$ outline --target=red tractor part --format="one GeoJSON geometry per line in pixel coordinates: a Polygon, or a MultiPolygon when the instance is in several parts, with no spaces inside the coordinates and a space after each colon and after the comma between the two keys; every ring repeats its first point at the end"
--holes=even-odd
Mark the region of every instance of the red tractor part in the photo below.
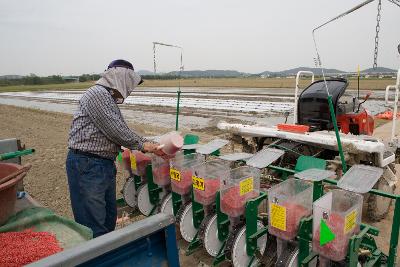
{"type": "Polygon", "coordinates": [[[338,125],[343,133],[347,134],[351,133],[355,135],[372,135],[374,130],[374,119],[368,111],[364,110],[358,113],[353,113],[338,115],[337,118],[338,125]]]}

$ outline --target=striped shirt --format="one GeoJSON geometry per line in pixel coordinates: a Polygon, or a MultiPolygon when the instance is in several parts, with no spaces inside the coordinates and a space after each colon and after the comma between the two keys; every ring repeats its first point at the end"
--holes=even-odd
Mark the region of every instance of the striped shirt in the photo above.
{"type": "Polygon", "coordinates": [[[136,133],[129,128],[123,118],[120,110],[108,90],[101,85],[95,85],[87,90],[80,99],[78,109],[74,115],[69,136],[68,145],[70,149],[76,149],[110,159],[115,159],[122,146],[135,150],[142,150],[144,142],[148,141],[136,133]]]}

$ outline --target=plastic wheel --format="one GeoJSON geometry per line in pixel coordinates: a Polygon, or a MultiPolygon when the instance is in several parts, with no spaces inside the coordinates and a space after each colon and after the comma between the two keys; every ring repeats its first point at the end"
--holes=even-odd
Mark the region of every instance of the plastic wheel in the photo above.
{"type": "Polygon", "coordinates": [[[223,244],[219,239],[218,237],[217,218],[217,214],[213,214],[215,215],[211,215],[205,219],[204,224],[204,231],[201,237],[202,238],[204,247],[209,255],[213,257],[217,256],[217,255],[221,248],[223,244]]]}
{"type": "Polygon", "coordinates": [[[178,212],[177,217],[177,224],[179,225],[179,229],[182,237],[185,241],[190,242],[193,240],[197,232],[197,229],[195,228],[193,223],[192,202],[189,202],[182,206],[178,212]]]}
{"type": "MultiPolygon", "coordinates": [[[[141,185],[138,189],[137,198],[137,205],[141,213],[146,216],[149,216],[154,207],[154,206],[150,201],[148,189],[148,184],[143,184],[145,185],[141,185]]],[[[164,190],[160,193],[160,198],[163,198],[166,193],[164,190]]]]}
{"type": "Polygon", "coordinates": [[[129,177],[127,181],[125,183],[122,190],[122,194],[124,199],[126,203],[129,207],[136,208],[137,204],[137,199],[135,186],[135,182],[133,177],[129,177]]]}
{"type": "Polygon", "coordinates": [[[161,213],[164,213],[170,215],[174,215],[173,212],[172,194],[173,193],[169,193],[165,195],[161,201],[160,210],[161,213]]]}
{"type": "MultiPolygon", "coordinates": [[[[251,257],[247,255],[246,246],[246,226],[244,226],[236,233],[231,251],[231,258],[233,266],[236,267],[249,266],[250,260],[251,262],[251,257]]],[[[263,254],[266,247],[267,239],[267,234],[263,235],[257,241],[257,245],[259,249],[261,254],[263,254]]],[[[256,257],[252,262],[251,266],[258,266],[259,261],[256,257]]],[[[257,229],[259,230],[264,227],[261,221],[257,221],[257,229]]]]}

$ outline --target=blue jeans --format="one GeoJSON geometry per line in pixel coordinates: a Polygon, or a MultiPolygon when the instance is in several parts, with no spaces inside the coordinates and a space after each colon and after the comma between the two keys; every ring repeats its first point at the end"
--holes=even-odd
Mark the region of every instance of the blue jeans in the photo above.
{"type": "Polygon", "coordinates": [[[113,161],[104,159],[96,158],[74,153],[69,151],[66,162],[66,168],[68,179],[69,188],[71,203],[75,221],[92,229],[94,238],[115,230],[117,216],[116,195],[116,168],[113,161]]]}

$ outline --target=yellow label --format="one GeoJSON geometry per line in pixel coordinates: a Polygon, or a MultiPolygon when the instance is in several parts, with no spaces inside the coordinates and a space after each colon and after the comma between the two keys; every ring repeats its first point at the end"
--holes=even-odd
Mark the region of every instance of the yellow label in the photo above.
{"type": "Polygon", "coordinates": [[[253,191],[253,177],[250,177],[240,182],[240,196],[244,195],[252,191],[253,191]]]}
{"type": "Polygon", "coordinates": [[[271,203],[270,207],[270,211],[271,219],[270,217],[271,222],[271,226],[280,230],[285,231],[286,231],[286,207],[281,206],[277,204],[271,203]]]}
{"type": "Polygon", "coordinates": [[[197,176],[192,176],[193,186],[193,188],[203,191],[205,190],[205,185],[204,180],[203,178],[195,177],[197,176]]]}
{"type": "Polygon", "coordinates": [[[348,214],[345,218],[344,230],[344,234],[346,234],[350,232],[355,228],[357,221],[357,210],[353,210],[352,212],[348,214]]]}
{"type": "Polygon", "coordinates": [[[136,159],[135,155],[131,153],[130,155],[131,169],[136,171],[137,170],[137,166],[136,159]]]}
{"type": "Polygon", "coordinates": [[[171,179],[173,179],[179,182],[181,181],[181,176],[180,172],[176,170],[171,168],[170,171],[170,175],[171,179]]]}

